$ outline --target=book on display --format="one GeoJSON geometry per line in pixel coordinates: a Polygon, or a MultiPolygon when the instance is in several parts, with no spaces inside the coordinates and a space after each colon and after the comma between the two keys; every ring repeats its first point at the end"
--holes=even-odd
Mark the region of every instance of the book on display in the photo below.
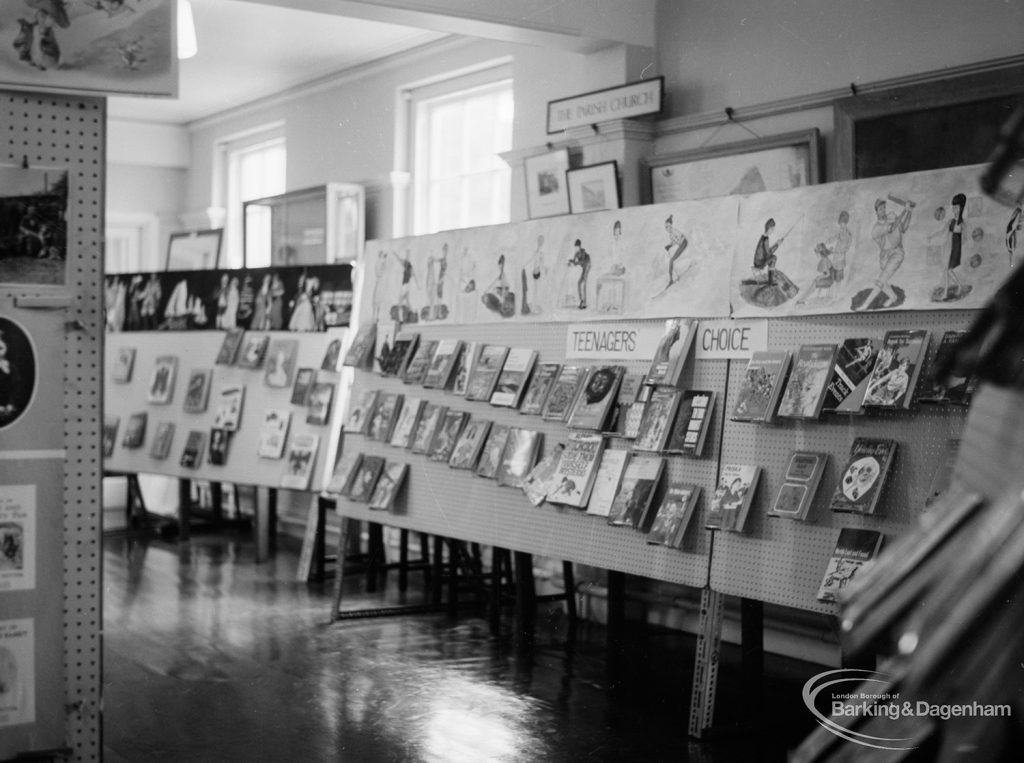
{"type": "Polygon", "coordinates": [[[836,344],[806,344],[801,346],[794,357],[788,379],[779,404],[778,416],[802,419],[817,419],[821,412],[827,388],[834,366],[838,348],[836,344]]]}
{"type": "Polygon", "coordinates": [[[761,467],[756,465],[726,464],[721,467],[721,472],[715,492],[712,497],[706,525],[707,528],[736,532],[743,532],[761,472],[761,467]]]}
{"type": "Polygon", "coordinates": [[[791,360],[791,353],[786,350],[754,351],[744,372],[731,418],[736,421],[767,422],[772,421],[791,360]]]}
{"type": "Polygon", "coordinates": [[[598,434],[579,432],[569,433],[555,473],[552,478],[551,489],[547,495],[548,501],[578,508],[585,508],[590,498],[596,474],[605,446],[605,438],[598,434]]]}
{"type": "Polygon", "coordinates": [[[769,515],[784,517],[802,521],[806,520],[819,486],[828,462],[828,453],[799,450],[794,450],[789,455],[782,481],[776,492],[769,515]]]}

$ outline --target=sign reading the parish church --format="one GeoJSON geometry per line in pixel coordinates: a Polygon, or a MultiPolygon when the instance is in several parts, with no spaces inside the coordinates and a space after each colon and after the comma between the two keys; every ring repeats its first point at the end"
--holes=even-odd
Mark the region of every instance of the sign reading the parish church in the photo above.
{"type": "Polygon", "coordinates": [[[624,119],[658,113],[662,110],[664,91],[664,77],[660,77],[646,80],[548,102],[547,134],[563,132],[569,128],[617,119],[624,119]]]}

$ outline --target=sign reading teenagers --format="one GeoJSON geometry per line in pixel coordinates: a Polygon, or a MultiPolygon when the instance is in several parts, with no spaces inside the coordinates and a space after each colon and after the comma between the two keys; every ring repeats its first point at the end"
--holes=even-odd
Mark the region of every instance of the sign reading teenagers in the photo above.
{"type": "Polygon", "coordinates": [[[593,358],[603,358],[621,360],[650,360],[655,356],[664,328],[660,323],[648,324],[604,322],[587,324],[571,324],[567,327],[566,342],[566,359],[593,358]]]}
{"type": "Polygon", "coordinates": [[[695,358],[700,359],[749,359],[753,352],[767,349],[767,320],[738,320],[722,319],[722,320],[701,321],[695,343],[695,358]]]}

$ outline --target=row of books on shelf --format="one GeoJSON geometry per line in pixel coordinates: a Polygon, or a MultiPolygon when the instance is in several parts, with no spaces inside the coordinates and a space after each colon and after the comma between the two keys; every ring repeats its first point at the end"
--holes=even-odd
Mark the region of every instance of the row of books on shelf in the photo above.
{"type": "Polygon", "coordinates": [[[897,329],[887,331],[882,339],[867,337],[849,338],[838,344],[820,343],[802,345],[795,353],[788,350],[770,350],[754,352],[746,367],[741,385],[731,412],[731,419],[741,421],[770,422],[775,416],[798,419],[817,419],[823,412],[857,414],[872,410],[910,409],[914,403],[968,406],[976,384],[971,378],[942,379],[936,372],[964,336],[965,331],[947,331],[942,336],[928,374],[922,374],[929,346],[930,332],[924,329],[897,329]]]}

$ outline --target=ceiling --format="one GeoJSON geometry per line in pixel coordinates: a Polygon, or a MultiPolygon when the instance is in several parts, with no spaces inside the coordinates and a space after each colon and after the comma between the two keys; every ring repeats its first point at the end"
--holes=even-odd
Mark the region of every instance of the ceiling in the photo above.
{"type": "Polygon", "coordinates": [[[244,0],[192,0],[199,53],[194,57],[180,62],[179,96],[175,99],[161,98],[109,97],[108,116],[115,119],[183,125],[335,73],[341,72],[439,39],[446,35],[411,27],[282,7],[244,0]]]}

